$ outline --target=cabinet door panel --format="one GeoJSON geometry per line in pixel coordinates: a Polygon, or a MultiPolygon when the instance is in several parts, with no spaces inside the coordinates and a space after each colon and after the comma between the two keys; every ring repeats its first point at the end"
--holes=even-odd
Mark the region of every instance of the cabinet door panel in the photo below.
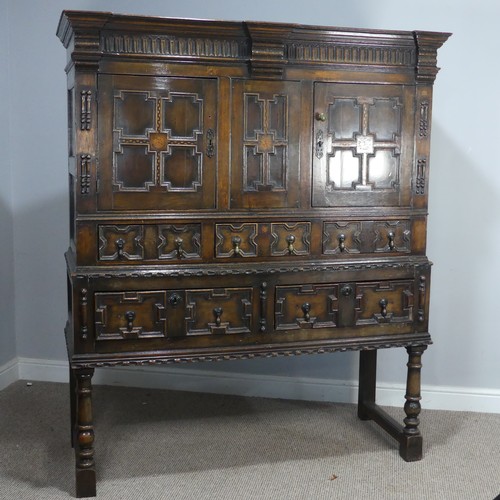
{"type": "Polygon", "coordinates": [[[411,163],[413,159],[413,127],[412,114],[404,111],[413,108],[413,98],[410,90],[400,86],[361,85],[355,86],[327,83],[316,83],[314,101],[315,113],[314,130],[315,146],[313,150],[313,206],[390,206],[409,205],[411,200],[411,163]]]}
{"type": "Polygon", "coordinates": [[[216,123],[216,99],[217,85],[214,79],[201,79],[102,75],[99,79],[99,144],[101,156],[98,180],[98,204],[100,210],[125,210],[129,209],[150,210],[209,209],[215,207],[216,123]]]}
{"type": "Polygon", "coordinates": [[[298,149],[300,125],[300,82],[254,81],[235,81],[233,85],[231,201],[231,208],[248,208],[259,206],[268,208],[297,207],[299,200],[299,153],[298,149]]]}

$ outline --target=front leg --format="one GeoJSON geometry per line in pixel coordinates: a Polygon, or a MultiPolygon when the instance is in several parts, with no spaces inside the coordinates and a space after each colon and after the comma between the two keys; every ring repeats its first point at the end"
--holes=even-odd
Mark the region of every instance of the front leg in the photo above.
{"type": "Polygon", "coordinates": [[[76,495],[78,498],[96,496],[96,481],[94,455],[94,430],[92,412],[92,389],[91,380],[95,369],[76,369],[74,373],[76,384],[76,423],[75,436],[76,440],[75,445],[76,471],[76,495]]]}
{"type": "Polygon", "coordinates": [[[423,455],[422,450],[423,441],[422,436],[418,427],[420,422],[418,417],[421,410],[420,399],[421,401],[421,357],[427,346],[424,345],[420,346],[409,346],[406,348],[409,356],[409,360],[407,364],[408,370],[404,410],[407,416],[404,420],[403,436],[400,441],[400,454],[403,459],[409,462],[421,460],[423,455]]]}

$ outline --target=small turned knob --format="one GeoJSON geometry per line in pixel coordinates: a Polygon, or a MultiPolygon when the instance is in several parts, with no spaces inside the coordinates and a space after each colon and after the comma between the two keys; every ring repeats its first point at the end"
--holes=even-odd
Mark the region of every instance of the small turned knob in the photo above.
{"type": "Polygon", "coordinates": [[[320,112],[316,112],[315,117],[317,121],[325,122],[326,121],[326,117],[325,113],[320,112]]]}
{"type": "Polygon", "coordinates": [[[293,253],[295,249],[294,247],[294,243],[296,239],[294,235],[292,234],[291,234],[286,237],[286,240],[288,244],[288,250],[289,254],[291,254],[293,253]]]}

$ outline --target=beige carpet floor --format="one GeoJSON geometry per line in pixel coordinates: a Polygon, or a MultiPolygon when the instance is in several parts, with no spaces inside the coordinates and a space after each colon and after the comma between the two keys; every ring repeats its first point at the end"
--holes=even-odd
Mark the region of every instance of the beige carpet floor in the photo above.
{"type": "MultiPolygon", "coordinates": [[[[423,410],[421,417],[425,443],[423,461],[407,464],[399,457],[396,443],[373,423],[358,421],[354,405],[237,397],[207,394],[97,386],[94,390],[94,418],[96,426],[96,465],[98,478],[97,493],[99,499],[135,500],[142,499],[208,500],[267,499],[271,500],[318,499],[493,500],[500,492],[500,415],[473,413],[423,410]]],[[[19,381],[0,392],[0,499],[65,499],[74,497],[73,453],[69,443],[68,385],[19,381]]],[[[389,412],[398,419],[404,416],[402,410],[390,407],[389,412]]]]}

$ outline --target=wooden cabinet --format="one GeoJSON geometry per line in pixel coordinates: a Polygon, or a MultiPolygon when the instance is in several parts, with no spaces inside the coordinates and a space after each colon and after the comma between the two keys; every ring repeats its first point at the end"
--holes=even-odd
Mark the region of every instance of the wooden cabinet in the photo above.
{"type": "Polygon", "coordinates": [[[71,434],[76,453],[76,496],[96,495],[91,380],[94,367],[171,363],[360,350],[359,418],[375,420],[399,442],[401,457],[410,462],[422,457],[422,437],[418,427],[421,355],[431,340],[428,330],[430,263],[426,256],[426,233],[432,86],[437,73],[436,52],[449,35],[445,33],[356,30],[271,23],[206,21],[114,15],[109,13],[65,11],[57,32],[68,52],[70,246],[67,253],[69,317],[65,330],[70,364],[71,398],[71,434]],[[376,352],[379,348],[406,347],[409,357],[404,425],[397,424],[375,404],[376,352]]]}

